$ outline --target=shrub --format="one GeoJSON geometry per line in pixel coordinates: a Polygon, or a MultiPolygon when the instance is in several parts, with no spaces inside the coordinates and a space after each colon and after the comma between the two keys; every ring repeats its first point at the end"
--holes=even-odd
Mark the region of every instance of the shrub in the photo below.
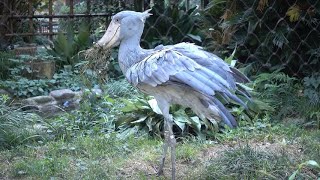
{"type": "Polygon", "coordinates": [[[88,26],[83,23],[80,30],[78,34],[76,35],[73,28],[70,26],[68,27],[66,36],[61,30],[59,33],[56,39],[53,40],[53,47],[52,49],[48,49],[48,53],[56,57],[57,57],[57,63],[61,68],[65,65],[69,65],[74,66],[81,61],[81,56],[80,58],[79,53],[80,51],[85,49],[91,45],[90,40],[90,32],[88,26]]]}
{"type": "Polygon", "coordinates": [[[12,59],[16,56],[14,54],[10,52],[0,51],[0,79],[5,79],[9,78],[10,74],[10,69],[15,67],[16,65],[17,67],[17,62],[16,62],[12,59]]]}
{"type": "Polygon", "coordinates": [[[212,0],[204,14],[206,18],[203,23],[203,28],[206,33],[208,38],[214,41],[209,48],[218,50],[227,49],[229,53],[237,46],[237,51],[236,56],[241,62],[250,63],[254,66],[251,73],[272,72],[278,69],[282,69],[282,71],[291,76],[305,77],[320,69],[319,52],[319,48],[318,43],[320,39],[319,30],[315,28],[319,22],[315,21],[320,17],[319,11],[320,7],[320,1],[268,1],[264,0],[256,1],[252,0],[246,1],[242,0],[230,1],[212,0]]]}
{"type": "Polygon", "coordinates": [[[166,45],[179,43],[184,41],[185,42],[191,42],[195,43],[200,44],[202,40],[199,35],[199,28],[198,21],[200,16],[195,14],[199,13],[196,7],[189,10],[186,10],[177,4],[173,5],[172,7],[168,6],[164,6],[158,3],[153,7],[151,12],[153,15],[148,18],[145,25],[145,29],[144,33],[142,37],[142,45],[148,48],[153,48],[160,44],[166,45]]]}
{"type": "Polygon", "coordinates": [[[79,91],[84,85],[83,81],[79,75],[79,71],[75,70],[63,69],[58,72],[54,74],[52,79],[37,79],[31,80],[21,76],[21,71],[28,67],[25,66],[20,66],[19,68],[15,68],[11,70],[12,77],[9,79],[4,81],[0,81],[0,87],[4,88],[12,92],[15,97],[22,98],[37,96],[42,95],[48,95],[50,91],[58,89],[63,89],[67,88],[75,91],[79,91]]]}

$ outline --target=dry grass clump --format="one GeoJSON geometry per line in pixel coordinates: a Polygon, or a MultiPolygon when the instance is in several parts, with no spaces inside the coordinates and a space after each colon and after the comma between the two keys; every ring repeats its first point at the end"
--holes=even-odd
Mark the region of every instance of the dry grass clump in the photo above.
{"type": "Polygon", "coordinates": [[[109,66],[112,59],[111,54],[111,49],[105,49],[102,47],[98,46],[94,46],[89,49],[80,52],[78,53],[84,55],[84,57],[86,61],[83,65],[81,69],[84,74],[85,74],[89,71],[95,73],[98,79],[103,81],[104,83],[108,78],[108,76],[109,66]]]}

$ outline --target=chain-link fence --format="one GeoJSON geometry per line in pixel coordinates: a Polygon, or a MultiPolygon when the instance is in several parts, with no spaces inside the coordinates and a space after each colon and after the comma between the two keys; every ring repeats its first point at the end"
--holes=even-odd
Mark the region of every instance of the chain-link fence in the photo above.
{"type": "Polygon", "coordinates": [[[290,75],[298,77],[303,77],[320,71],[320,1],[317,0],[313,1],[304,0],[300,1],[284,0],[279,1],[263,0],[229,0],[225,1],[219,0],[212,0],[202,8],[193,8],[193,5],[200,5],[195,3],[187,5],[191,9],[187,9],[179,3],[170,6],[154,5],[152,12],[155,15],[149,19],[145,31],[144,41],[148,42],[149,47],[160,43],[169,44],[185,41],[193,42],[206,47],[209,51],[214,51],[223,57],[229,56],[235,49],[236,53],[235,56],[241,63],[245,63],[248,67],[247,70],[254,74],[262,72],[272,72],[277,70],[281,70],[290,75]]]}
{"type": "Polygon", "coordinates": [[[0,5],[1,14],[0,23],[1,45],[6,46],[19,41],[40,43],[57,34],[59,30],[66,32],[71,23],[74,32],[80,32],[83,23],[90,27],[91,40],[95,41],[102,35],[111,15],[124,9],[128,9],[141,11],[152,7],[152,15],[147,21],[141,45],[146,48],[152,48],[160,44],[174,44],[184,41],[196,43],[224,57],[228,56],[235,50],[235,58],[248,66],[247,70],[254,74],[262,72],[272,72],[276,70],[281,70],[292,76],[303,77],[320,71],[320,0],[281,0],[277,1],[271,0],[187,0],[128,0],[116,1],[104,0],[90,1],[71,0],[41,1],[19,0],[1,0],[0,5]]]}

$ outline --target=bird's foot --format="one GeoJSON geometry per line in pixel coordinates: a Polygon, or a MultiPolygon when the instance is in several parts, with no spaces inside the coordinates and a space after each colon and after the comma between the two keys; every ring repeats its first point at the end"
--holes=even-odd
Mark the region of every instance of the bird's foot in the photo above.
{"type": "Polygon", "coordinates": [[[163,170],[163,169],[159,170],[158,169],[157,176],[161,176],[164,175],[163,170]]]}

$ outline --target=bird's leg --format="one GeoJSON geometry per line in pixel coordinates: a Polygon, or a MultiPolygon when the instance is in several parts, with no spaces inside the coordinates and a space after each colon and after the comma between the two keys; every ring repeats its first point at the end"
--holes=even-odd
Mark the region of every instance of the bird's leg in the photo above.
{"type": "Polygon", "coordinates": [[[160,96],[155,96],[156,99],[159,107],[164,117],[164,128],[165,142],[163,147],[164,149],[158,174],[162,174],[163,172],[163,168],[168,147],[170,146],[171,150],[172,170],[172,180],[175,180],[175,147],[176,141],[173,132],[172,128],[173,124],[173,119],[169,112],[170,105],[168,101],[162,97],[160,96]]]}
{"type": "Polygon", "coordinates": [[[176,141],[173,131],[173,119],[171,115],[169,115],[167,123],[169,134],[169,143],[171,150],[171,155],[172,171],[172,180],[175,180],[176,162],[176,150],[175,152],[176,141]]]}
{"type": "Polygon", "coordinates": [[[163,173],[163,169],[165,161],[165,158],[167,153],[169,142],[169,135],[167,123],[166,118],[164,121],[164,133],[165,141],[163,145],[163,152],[161,160],[159,169],[157,174],[160,175],[164,174],[163,173]]]}
{"type": "Polygon", "coordinates": [[[163,155],[162,153],[161,163],[159,168],[158,175],[162,175],[163,174],[163,170],[165,159],[167,152],[169,145],[171,149],[171,154],[172,172],[172,180],[176,179],[175,178],[175,169],[176,161],[175,150],[176,140],[174,136],[172,126],[173,128],[173,120],[171,115],[167,115],[169,116],[165,116],[164,125],[164,130],[165,142],[163,146],[163,155]]]}

